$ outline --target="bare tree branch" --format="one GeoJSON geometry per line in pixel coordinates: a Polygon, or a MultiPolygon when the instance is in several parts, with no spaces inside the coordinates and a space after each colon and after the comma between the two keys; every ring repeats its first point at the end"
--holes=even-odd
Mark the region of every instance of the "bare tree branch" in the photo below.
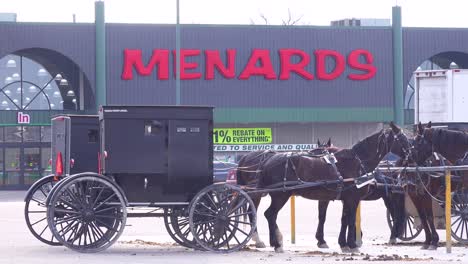
{"type": "Polygon", "coordinates": [[[260,17],[265,21],[265,25],[268,25],[268,19],[266,18],[264,14],[260,14],[260,17]]]}
{"type": "MultiPolygon", "coordinates": [[[[294,19],[289,8],[288,9],[288,16],[287,20],[283,19],[281,20],[282,22],[281,24],[285,26],[292,25],[297,25],[300,21],[303,25],[305,23],[301,21],[304,15],[300,15],[300,17],[296,19],[294,19]]],[[[265,25],[269,25],[268,18],[262,13],[259,14],[259,15],[261,19],[265,22],[265,25]]],[[[252,19],[250,19],[251,24],[255,24],[255,21],[252,19]]]]}
{"type": "Polygon", "coordinates": [[[290,24],[290,25],[294,25],[300,21],[303,17],[303,15],[301,15],[301,16],[290,24]]]}

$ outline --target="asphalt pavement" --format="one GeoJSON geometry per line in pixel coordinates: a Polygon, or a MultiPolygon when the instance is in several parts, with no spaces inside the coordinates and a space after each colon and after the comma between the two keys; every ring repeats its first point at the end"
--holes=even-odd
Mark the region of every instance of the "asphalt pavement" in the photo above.
{"type": "MultiPolygon", "coordinates": [[[[340,261],[352,261],[356,263],[380,261],[387,263],[401,263],[409,261],[439,263],[468,263],[468,247],[455,244],[452,254],[445,253],[445,248],[440,248],[436,251],[424,251],[419,249],[425,236],[421,235],[414,241],[393,246],[386,244],[390,233],[385,216],[385,208],[382,201],[362,202],[362,222],[364,237],[361,253],[352,255],[341,253],[337,241],[340,226],[341,208],[341,202],[331,202],[327,217],[325,228],[325,237],[330,247],[329,249],[320,249],[316,247],[315,231],[317,224],[317,202],[300,198],[296,198],[296,243],[292,245],[290,234],[290,208],[288,203],[279,214],[278,225],[283,233],[285,253],[279,254],[269,247],[264,249],[257,249],[252,245],[243,251],[227,254],[218,254],[207,252],[196,251],[176,245],[167,234],[162,219],[150,218],[129,218],[123,234],[118,242],[103,252],[88,254],[74,252],[62,246],[54,247],[43,244],[37,240],[29,233],[24,220],[24,191],[0,191],[0,263],[68,264],[81,263],[173,263],[178,264],[193,263],[282,263],[290,261],[296,263],[312,263],[318,261],[325,263],[340,261]]],[[[263,213],[270,201],[267,196],[262,202],[259,210],[258,227],[261,238],[268,244],[268,228],[263,213]]],[[[442,229],[439,237],[443,243],[445,236],[442,229]]]]}

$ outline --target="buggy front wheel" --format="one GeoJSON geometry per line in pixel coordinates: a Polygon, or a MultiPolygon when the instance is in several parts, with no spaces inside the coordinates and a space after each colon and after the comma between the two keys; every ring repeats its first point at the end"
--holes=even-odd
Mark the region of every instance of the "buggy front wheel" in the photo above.
{"type": "Polygon", "coordinates": [[[190,205],[189,211],[190,231],[199,245],[203,248],[210,251],[225,253],[236,251],[244,247],[252,237],[256,227],[256,212],[254,204],[249,196],[242,190],[238,187],[228,184],[215,184],[205,188],[195,196],[190,205]],[[251,216],[251,221],[243,221],[245,216],[251,216]]]}
{"type": "MultiPolygon", "coordinates": [[[[416,227],[415,224],[415,218],[407,213],[406,214],[405,216],[404,229],[403,233],[398,236],[399,239],[403,241],[410,241],[414,239],[420,234],[422,230],[421,226],[416,227]]],[[[387,222],[390,228],[390,230],[393,226],[394,222],[391,215],[389,211],[387,209],[387,222]]]]}
{"type": "Polygon", "coordinates": [[[188,212],[188,208],[164,208],[164,220],[166,229],[171,238],[180,245],[189,248],[198,249],[196,242],[190,231],[188,212]]]}
{"type": "Polygon", "coordinates": [[[466,244],[468,244],[468,191],[458,190],[452,196],[452,208],[451,233],[453,238],[459,242],[466,244]]]}

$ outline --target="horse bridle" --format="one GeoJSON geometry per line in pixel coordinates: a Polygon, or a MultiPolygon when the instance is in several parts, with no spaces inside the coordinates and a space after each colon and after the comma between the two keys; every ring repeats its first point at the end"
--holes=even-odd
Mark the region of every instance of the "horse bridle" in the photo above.
{"type": "MultiPolygon", "coordinates": [[[[412,146],[411,145],[408,141],[406,135],[402,132],[401,128],[400,131],[392,136],[395,138],[390,147],[388,144],[388,141],[384,140],[384,144],[385,146],[383,151],[382,151],[380,146],[382,142],[382,137],[388,138],[389,134],[388,130],[383,130],[379,136],[378,141],[378,145],[377,152],[379,156],[377,158],[381,159],[387,154],[382,154],[385,153],[389,153],[395,142],[396,141],[401,142],[405,142],[405,144],[400,144],[402,147],[402,149],[405,154],[404,160],[406,160],[407,161],[410,155],[412,146]],[[409,146],[409,148],[406,147],[409,146]]],[[[360,162],[361,170],[361,174],[369,173],[365,165],[357,152],[353,150],[356,159],[360,162]]],[[[366,159],[368,160],[363,160],[366,161],[371,159],[366,159]]]]}

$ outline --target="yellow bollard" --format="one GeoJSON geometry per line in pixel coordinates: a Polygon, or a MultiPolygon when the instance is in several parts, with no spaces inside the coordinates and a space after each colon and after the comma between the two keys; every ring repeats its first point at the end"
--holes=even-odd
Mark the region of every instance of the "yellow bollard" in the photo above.
{"type": "Polygon", "coordinates": [[[361,203],[359,203],[357,208],[356,215],[356,244],[358,245],[362,245],[361,228],[361,203]]]}
{"type": "Polygon", "coordinates": [[[290,201],[290,206],[291,214],[290,212],[291,218],[291,243],[294,244],[295,244],[295,197],[296,196],[292,195],[290,201]]]}
{"type": "Polygon", "coordinates": [[[449,170],[446,170],[445,179],[445,189],[446,187],[445,194],[445,216],[446,224],[445,222],[446,228],[446,251],[447,253],[451,253],[452,242],[451,239],[451,174],[449,170]]]}

